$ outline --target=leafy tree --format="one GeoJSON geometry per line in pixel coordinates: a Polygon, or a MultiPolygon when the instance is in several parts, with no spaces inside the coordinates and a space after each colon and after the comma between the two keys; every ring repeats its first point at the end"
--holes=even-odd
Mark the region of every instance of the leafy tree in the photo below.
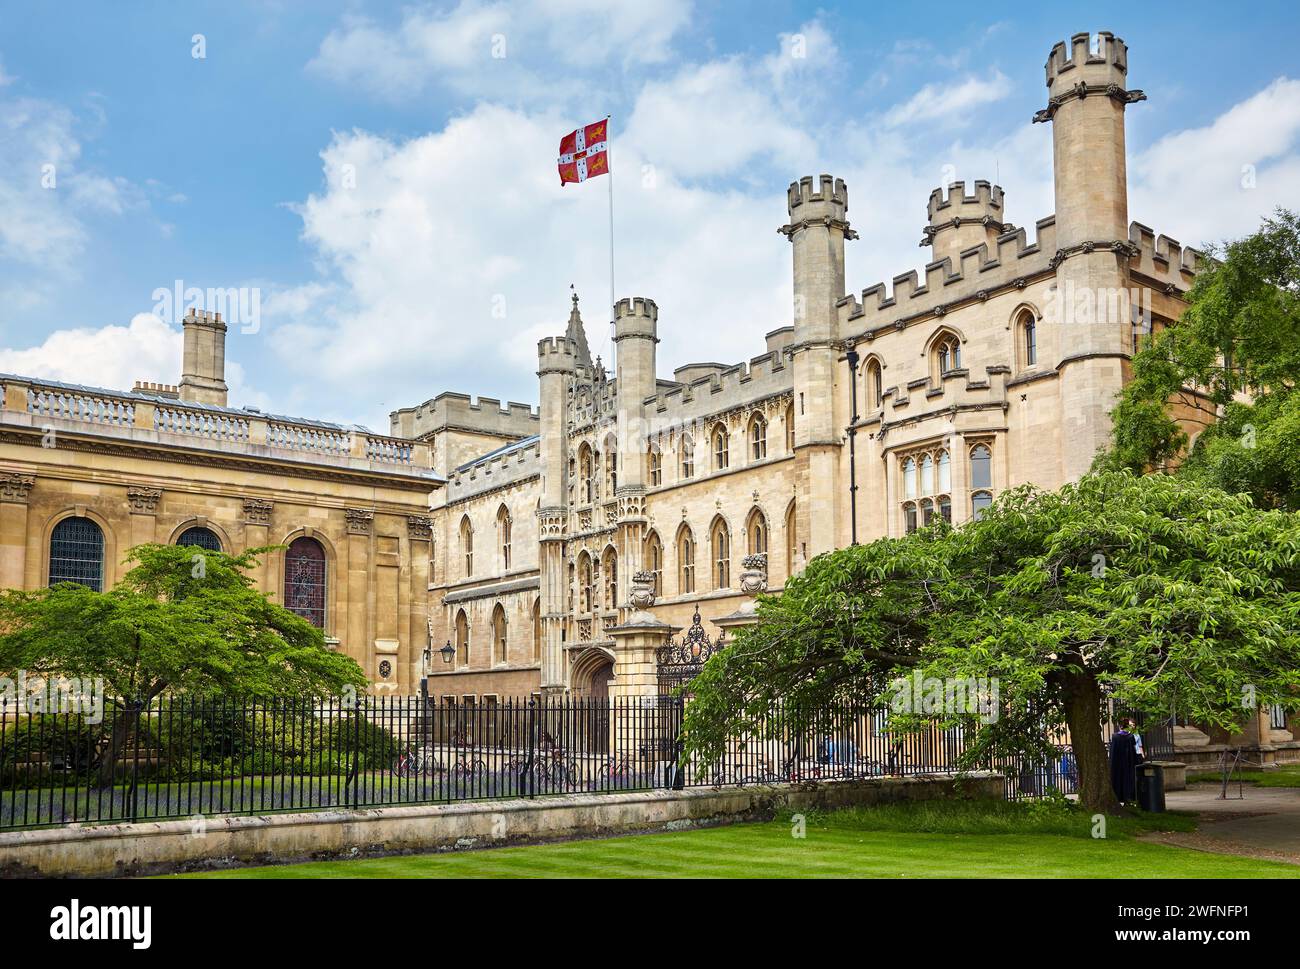
{"type": "Polygon", "coordinates": [[[1114,447],[1099,459],[1099,466],[1143,471],[1181,461],[1178,471],[1231,492],[1249,493],[1260,506],[1300,510],[1300,312],[1300,215],[1281,209],[1254,234],[1219,248],[1217,261],[1205,266],[1188,294],[1189,306],[1177,323],[1155,335],[1133,358],[1133,379],[1124,389],[1113,413],[1114,447]],[[1199,435],[1184,459],[1189,439],[1167,408],[1167,402],[1190,401],[1190,387],[1199,388],[1220,412],[1219,419],[1199,435]]]}
{"type": "Polygon", "coordinates": [[[955,530],[941,524],[903,538],[882,540],[821,555],[788,582],[781,597],[760,600],[759,621],[708,662],[695,683],[685,722],[687,747],[709,762],[717,758],[737,731],[760,731],[768,705],[781,698],[790,714],[807,722],[834,703],[888,700],[890,679],[920,669],[926,677],[998,677],[999,719],[986,725],[969,719],[967,764],[982,763],[987,755],[1043,752],[1045,724],[1068,724],[1079,770],[1081,802],[1091,810],[1115,810],[1101,728],[1105,688],[1132,710],[1167,714],[1173,701],[1182,715],[1230,728],[1242,720],[1243,702],[1296,704],[1300,662],[1300,514],[1254,508],[1249,499],[1169,476],[1097,473],[1051,494],[1024,487],[1006,493],[978,520],[955,530]]]}
{"type": "Polygon", "coordinates": [[[247,573],[266,549],[253,549],[236,556],[193,547],[146,544],[129,549],[126,562],[135,564],[112,590],[100,593],[78,584],[64,583],[34,591],[11,590],[0,593],[0,671],[25,670],[29,676],[105,681],[105,703],[113,715],[109,749],[102,762],[101,779],[107,782],[140,712],[165,691],[249,697],[334,695],[347,689],[361,690],[367,683],[361,668],[350,658],[326,649],[321,630],[259,593],[247,573]]]}

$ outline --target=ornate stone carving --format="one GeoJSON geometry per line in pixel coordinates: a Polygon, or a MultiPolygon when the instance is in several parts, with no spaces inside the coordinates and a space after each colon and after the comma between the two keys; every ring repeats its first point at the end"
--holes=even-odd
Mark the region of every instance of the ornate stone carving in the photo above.
{"type": "Polygon", "coordinates": [[[365,509],[345,508],[345,514],[348,533],[354,535],[370,535],[373,524],[374,513],[373,509],[365,509]]]}
{"type": "Polygon", "coordinates": [[[654,572],[645,570],[635,572],[633,576],[630,598],[631,605],[638,610],[648,609],[654,605],[656,598],[654,590],[654,572]]]}
{"type": "Polygon", "coordinates": [[[427,516],[409,515],[407,519],[408,525],[408,538],[417,541],[431,541],[432,525],[433,521],[431,517],[427,516]]]}
{"type": "Polygon", "coordinates": [[[157,504],[162,494],[160,489],[141,487],[129,487],[127,493],[131,514],[152,514],[156,512],[157,504]]]}
{"type": "Polygon", "coordinates": [[[274,502],[269,500],[257,498],[244,498],[243,505],[246,522],[251,524],[270,525],[274,502]]]}
{"type": "Polygon", "coordinates": [[[767,563],[767,553],[757,553],[745,556],[742,561],[742,570],[740,574],[740,590],[751,597],[766,591],[768,586],[767,563]]]}
{"type": "Polygon", "coordinates": [[[14,472],[0,473],[0,501],[16,503],[27,503],[36,476],[14,472]]]}

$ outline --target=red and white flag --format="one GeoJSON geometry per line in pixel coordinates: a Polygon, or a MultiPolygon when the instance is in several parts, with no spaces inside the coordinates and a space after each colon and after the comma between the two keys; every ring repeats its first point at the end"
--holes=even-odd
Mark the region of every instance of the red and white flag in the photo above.
{"type": "Polygon", "coordinates": [[[592,177],[609,173],[607,133],[608,118],[572,131],[562,139],[559,148],[558,169],[562,185],[571,182],[582,182],[592,177]]]}

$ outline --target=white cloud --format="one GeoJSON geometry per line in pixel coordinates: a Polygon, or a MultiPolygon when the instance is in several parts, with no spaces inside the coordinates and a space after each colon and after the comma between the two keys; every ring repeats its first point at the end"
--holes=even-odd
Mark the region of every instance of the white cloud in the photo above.
{"type": "MultiPolygon", "coordinates": [[[[113,390],[130,390],[137,379],[175,385],[180,379],[183,343],[182,332],[151,313],[137,313],[125,326],[113,324],[103,326],[55,330],[47,335],[41,344],[27,348],[0,348],[0,372],[81,384],[113,390]]],[[[237,363],[227,362],[226,379],[232,390],[231,399],[242,404],[263,401],[263,395],[252,393],[244,384],[242,368],[237,363]]]]}
{"type": "Polygon", "coordinates": [[[1279,205],[1295,208],[1300,202],[1300,81],[1283,77],[1253,96],[1227,110],[1204,127],[1170,133],[1130,159],[1130,218],[1196,247],[1255,232],[1262,217],[1279,205]]]}
{"type": "Polygon", "coordinates": [[[326,36],[307,70],[339,83],[352,85],[392,101],[412,97],[431,83],[441,83],[477,97],[492,96],[510,100],[554,99],[560,89],[572,93],[584,91],[581,70],[607,63],[656,63],[668,58],[672,39],[689,20],[690,0],[672,0],[654,5],[634,0],[530,0],[514,3],[462,0],[453,7],[437,8],[429,5],[406,9],[399,25],[388,27],[366,17],[350,16],[326,36]]]}
{"type": "Polygon", "coordinates": [[[759,154],[776,163],[788,166],[815,154],[815,143],[781,107],[770,87],[757,83],[762,75],[739,58],[687,68],[665,82],[649,82],[642,88],[629,121],[626,140],[641,153],[684,177],[707,176],[733,171],[759,154]]]}
{"type": "Polygon", "coordinates": [[[78,168],[83,145],[77,133],[78,120],[68,109],[48,101],[25,97],[5,97],[0,85],[0,165],[0,257],[55,272],[67,270],[86,243],[87,233],[83,218],[94,213],[118,214],[135,199],[135,192],[125,180],[111,178],[78,168]]]}
{"type": "Polygon", "coordinates": [[[944,123],[961,125],[968,123],[974,110],[1007,97],[1013,91],[1010,79],[995,69],[988,78],[968,77],[956,82],[943,84],[928,84],[905,102],[892,108],[885,116],[885,123],[891,126],[944,123]]]}

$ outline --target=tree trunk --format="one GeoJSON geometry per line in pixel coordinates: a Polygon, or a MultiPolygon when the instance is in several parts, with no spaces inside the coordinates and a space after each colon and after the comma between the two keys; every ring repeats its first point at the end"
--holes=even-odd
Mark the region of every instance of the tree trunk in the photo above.
{"type": "Polygon", "coordinates": [[[142,705],[134,702],[123,705],[114,719],[107,748],[101,757],[98,774],[98,787],[111,787],[115,778],[115,769],[131,735],[135,734],[137,745],[139,741],[138,729],[142,705]]]}
{"type": "Polygon", "coordinates": [[[1070,734],[1078,775],[1079,804],[1092,813],[1115,814],[1122,810],[1110,783],[1109,758],[1102,738],[1101,725],[1102,695],[1096,676],[1087,670],[1075,673],[1066,673],[1064,680],[1065,715],[1070,734]]]}

